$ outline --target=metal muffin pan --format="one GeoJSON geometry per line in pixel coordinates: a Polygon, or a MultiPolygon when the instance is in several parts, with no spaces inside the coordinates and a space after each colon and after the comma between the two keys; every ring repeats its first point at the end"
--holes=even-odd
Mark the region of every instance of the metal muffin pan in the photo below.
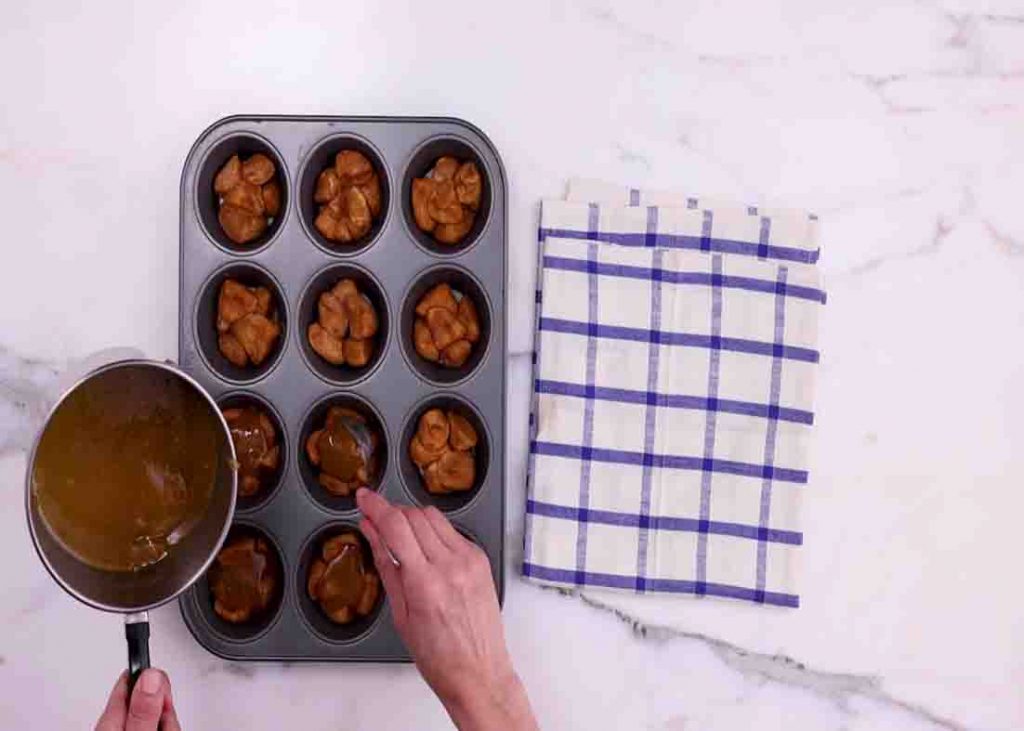
{"type": "Polygon", "coordinates": [[[179,364],[226,407],[252,400],[269,409],[283,447],[283,463],[275,480],[258,497],[240,501],[233,530],[261,533],[279,554],[283,585],[271,611],[252,623],[232,626],[215,616],[205,578],[179,599],[184,620],[196,639],[212,653],[233,660],[321,661],[410,661],[393,624],[385,595],[373,615],[346,626],[333,625],[305,595],[306,570],[318,540],[336,530],[355,527],[361,518],[352,499],[332,497],[319,487],[304,452],[305,435],[320,425],[329,404],[356,402],[381,425],[384,469],[377,490],[392,502],[436,506],[487,553],[500,598],[504,591],[504,530],[507,189],[502,162],[486,135],[467,122],[445,118],[236,116],[214,123],[193,145],[182,172],[180,198],[179,364]],[[321,237],[313,226],[315,178],[339,149],[362,151],[375,165],[382,184],[382,215],[367,237],[353,246],[335,245],[321,237]],[[477,482],[469,493],[433,497],[421,485],[406,450],[420,413],[433,404],[459,408],[477,428],[481,442],[477,449],[477,482]],[[375,360],[359,371],[327,365],[307,344],[305,332],[314,315],[318,294],[344,276],[354,277],[377,308],[381,324],[375,360]],[[439,245],[414,225],[410,201],[411,181],[423,175],[444,153],[476,161],[484,178],[481,205],[471,233],[457,247],[439,245]],[[232,153],[245,157],[259,151],[274,159],[283,196],[281,212],[259,239],[243,247],[231,243],[220,229],[212,180],[232,153]],[[260,367],[236,368],[217,351],[214,319],[219,285],[227,276],[271,288],[284,331],[272,355],[260,367]],[[444,280],[473,297],[481,318],[482,338],[464,368],[448,371],[419,358],[412,345],[413,308],[427,287],[444,280]]]}

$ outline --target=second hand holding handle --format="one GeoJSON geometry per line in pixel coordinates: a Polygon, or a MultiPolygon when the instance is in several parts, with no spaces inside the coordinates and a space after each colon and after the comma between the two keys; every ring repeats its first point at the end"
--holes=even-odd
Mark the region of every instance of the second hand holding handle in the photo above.
{"type": "Polygon", "coordinates": [[[128,649],[128,695],[129,703],[134,688],[139,677],[144,670],[150,668],[148,612],[142,612],[125,615],[125,633],[128,649]]]}

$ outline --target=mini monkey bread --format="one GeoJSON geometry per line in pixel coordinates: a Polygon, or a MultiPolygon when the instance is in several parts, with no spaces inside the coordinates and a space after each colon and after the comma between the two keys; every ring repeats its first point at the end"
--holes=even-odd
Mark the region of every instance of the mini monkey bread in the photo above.
{"type": "Polygon", "coordinates": [[[226,279],[221,286],[218,299],[216,326],[218,333],[218,347],[223,356],[235,366],[244,367],[251,364],[258,366],[264,362],[272,351],[281,333],[270,290],[265,287],[248,287],[233,279],[226,279]]]}
{"type": "Polygon", "coordinates": [[[363,414],[353,409],[339,406],[331,406],[328,411],[323,428],[312,432],[306,440],[305,449],[310,462],[319,469],[318,482],[329,494],[344,497],[352,496],[359,487],[368,486],[376,479],[379,467],[378,449],[380,438],[363,414]]]}
{"type": "Polygon", "coordinates": [[[318,319],[309,326],[307,335],[310,345],[317,354],[333,365],[348,365],[356,368],[366,366],[373,356],[375,345],[374,337],[379,330],[379,320],[374,306],[359,289],[354,280],[345,278],[341,280],[332,288],[320,294],[318,301],[318,319]]]}
{"type": "Polygon", "coordinates": [[[317,178],[314,194],[314,203],[321,204],[313,225],[327,240],[348,244],[358,241],[368,233],[374,221],[380,218],[382,207],[382,196],[379,176],[368,158],[357,150],[340,150],[335,157],[334,164],[323,170],[317,178]]]}
{"type": "Polygon", "coordinates": [[[219,552],[207,575],[215,613],[226,622],[238,624],[257,618],[269,609],[281,580],[281,570],[274,549],[260,536],[244,535],[230,539],[219,552]]]}
{"type": "Polygon", "coordinates": [[[481,336],[480,321],[476,307],[469,295],[454,292],[447,283],[441,283],[427,292],[416,305],[413,327],[413,341],[416,352],[427,360],[452,369],[464,365],[481,336]]]}
{"type": "Polygon", "coordinates": [[[256,495],[263,489],[265,482],[270,480],[280,464],[280,447],[276,430],[269,416],[260,408],[253,406],[223,408],[222,413],[228,425],[235,448],[238,464],[238,495],[242,497],[251,497],[256,495]]]}
{"type": "Polygon", "coordinates": [[[477,432],[466,418],[454,410],[444,411],[438,408],[432,408],[423,413],[419,420],[418,428],[409,445],[410,458],[418,467],[426,489],[433,494],[467,491],[472,488],[476,476],[475,449],[478,442],[477,432]]]}
{"type": "Polygon", "coordinates": [[[224,232],[230,240],[239,245],[248,243],[262,235],[280,211],[282,195],[280,185],[276,178],[276,169],[273,162],[267,155],[256,153],[243,161],[237,154],[232,156],[216,174],[213,184],[214,192],[218,197],[218,220],[224,232]]]}
{"type": "Polygon", "coordinates": [[[411,201],[416,225],[424,232],[432,234],[435,239],[442,244],[453,245],[460,243],[471,230],[480,205],[482,190],[482,179],[477,165],[472,161],[462,161],[450,156],[444,156],[437,159],[432,169],[422,178],[412,180],[411,201]]]}
{"type": "Polygon", "coordinates": [[[355,532],[346,531],[325,540],[311,562],[307,579],[307,591],[310,598],[318,603],[324,613],[332,622],[343,625],[372,613],[380,593],[380,579],[355,532]]]}

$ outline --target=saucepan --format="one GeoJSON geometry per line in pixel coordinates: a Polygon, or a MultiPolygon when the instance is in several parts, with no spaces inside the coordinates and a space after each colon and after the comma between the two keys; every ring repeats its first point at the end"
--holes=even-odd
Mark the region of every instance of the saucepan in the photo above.
{"type": "Polygon", "coordinates": [[[173,365],[149,360],[131,359],[106,364],[89,372],[63,393],[49,413],[33,445],[29,458],[26,479],[26,507],[28,527],[37,553],[54,580],[77,600],[96,609],[125,614],[125,632],[128,648],[129,692],[142,671],[150,666],[148,611],[177,597],[205,573],[219,550],[229,530],[235,508],[236,490],[235,452],[229,429],[214,400],[197,382],[173,365]],[[216,462],[214,484],[208,505],[165,558],[143,568],[131,571],[102,570],[85,563],[72,553],[54,533],[41,512],[34,479],[41,445],[51,434],[54,419],[71,396],[97,379],[104,379],[105,386],[111,386],[111,379],[139,377],[139,372],[153,369],[165,379],[178,379],[189,399],[195,398],[197,411],[207,409],[216,419],[216,462]]]}

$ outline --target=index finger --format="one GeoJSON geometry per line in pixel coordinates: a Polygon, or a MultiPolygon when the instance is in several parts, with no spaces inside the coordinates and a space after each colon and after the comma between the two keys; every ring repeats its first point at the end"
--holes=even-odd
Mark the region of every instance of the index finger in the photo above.
{"type": "Polygon", "coordinates": [[[367,520],[373,525],[386,547],[398,560],[404,568],[418,568],[426,563],[425,555],[405,515],[377,493],[362,487],[356,495],[358,505],[367,520]]]}
{"type": "Polygon", "coordinates": [[[96,731],[122,731],[126,722],[128,702],[127,679],[127,671],[121,673],[109,696],[104,710],[95,727],[96,731]]]}

